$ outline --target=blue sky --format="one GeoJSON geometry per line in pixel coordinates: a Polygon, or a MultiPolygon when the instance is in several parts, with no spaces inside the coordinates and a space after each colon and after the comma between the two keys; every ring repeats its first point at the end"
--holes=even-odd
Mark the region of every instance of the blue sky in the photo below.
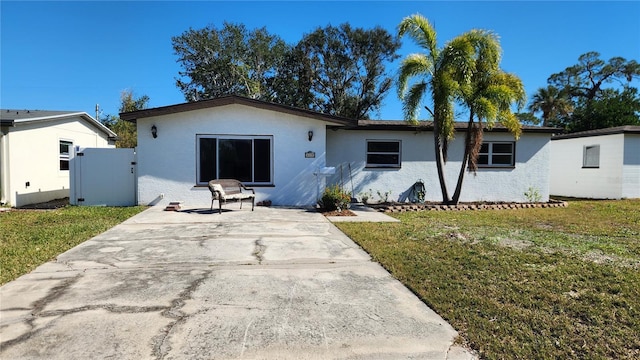
{"type": "MultiPolygon", "coordinates": [[[[581,1],[447,1],[205,1],[183,2],[161,1],[82,1],[60,2],[9,1],[1,0],[0,8],[0,107],[12,109],[56,110],[79,110],[95,116],[95,105],[100,104],[103,116],[117,114],[120,92],[128,88],[138,95],[149,95],[151,108],[185,102],[184,98],[174,83],[180,69],[171,45],[171,37],[180,35],[191,27],[197,29],[210,25],[221,27],[224,21],[244,24],[250,29],[265,26],[270,33],[280,35],[287,43],[294,44],[306,33],[329,24],[336,25],[347,22],[356,27],[371,28],[378,25],[395,34],[396,27],[403,17],[419,12],[434,24],[441,44],[473,28],[492,30],[500,36],[503,53],[502,68],[519,76],[523,81],[529,98],[538,88],[546,86],[548,76],[577,63],[580,55],[589,51],[599,51],[604,61],[616,55],[640,61],[640,2],[581,1]]],[[[389,120],[402,119],[401,105],[393,89],[385,99],[381,112],[373,118],[389,120]]],[[[404,37],[400,55],[418,51],[410,39],[404,37]]],[[[395,73],[399,60],[388,68],[395,73]]]]}

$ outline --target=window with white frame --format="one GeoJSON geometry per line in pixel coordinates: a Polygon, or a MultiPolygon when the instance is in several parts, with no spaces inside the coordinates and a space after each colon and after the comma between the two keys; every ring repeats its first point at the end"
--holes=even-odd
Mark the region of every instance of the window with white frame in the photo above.
{"type": "Polygon", "coordinates": [[[273,183],[272,177],[273,171],[272,136],[241,136],[219,135],[197,135],[197,184],[205,184],[214,179],[235,179],[248,184],[263,184],[268,185],[273,183]]]}
{"type": "Polygon", "coordinates": [[[484,142],[481,146],[478,156],[478,160],[477,163],[479,167],[511,167],[515,166],[515,142],[484,142]]]}
{"type": "Polygon", "coordinates": [[[366,165],[366,167],[385,168],[399,168],[401,165],[401,140],[367,140],[366,165]]]}
{"type": "Polygon", "coordinates": [[[69,169],[70,150],[73,148],[73,144],[71,141],[61,140],[59,142],[59,169],[62,171],[68,171],[69,169]]]}
{"type": "Polygon", "coordinates": [[[590,145],[588,146],[584,146],[583,153],[583,168],[599,168],[600,146],[598,145],[590,145]]]}

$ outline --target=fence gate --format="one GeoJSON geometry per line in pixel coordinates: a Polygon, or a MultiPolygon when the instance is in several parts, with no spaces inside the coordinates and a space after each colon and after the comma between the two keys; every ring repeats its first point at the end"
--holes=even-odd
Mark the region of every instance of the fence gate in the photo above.
{"type": "Polygon", "coordinates": [[[73,156],[70,160],[70,204],[74,205],[133,206],[137,204],[137,189],[136,158],[134,149],[122,148],[80,148],[75,150],[73,156]]]}

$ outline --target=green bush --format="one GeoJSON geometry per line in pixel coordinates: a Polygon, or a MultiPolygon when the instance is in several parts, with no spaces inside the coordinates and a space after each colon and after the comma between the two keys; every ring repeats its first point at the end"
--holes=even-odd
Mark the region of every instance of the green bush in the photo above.
{"type": "Polygon", "coordinates": [[[319,203],[321,210],[328,211],[335,211],[333,210],[341,211],[348,208],[351,200],[351,194],[342,190],[339,185],[335,185],[325,188],[325,189],[321,199],[319,203]]]}
{"type": "Polygon", "coordinates": [[[542,197],[537,188],[531,186],[528,189],[524,194],[526,198],[529,203],[533,203],[540,202],[542,198],[542,197]]]}

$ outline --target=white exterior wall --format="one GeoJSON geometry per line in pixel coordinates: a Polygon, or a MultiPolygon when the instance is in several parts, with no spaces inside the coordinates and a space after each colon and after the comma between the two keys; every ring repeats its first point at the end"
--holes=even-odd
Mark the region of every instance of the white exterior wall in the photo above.
{"type": "Polygon", "coordinates": [[[623,170],[623,158],[625,150],[624,141],[624,134],[607,135],[551,140],[552,157],[551,162],[551,194],[563,196],[603,199],[618,199],[622,197],[623,170]],[[583,168],[583,158],[584,146],[600,145],[599,168],[583,168]]]}
{"type": "Polygon", "coordinates": [[[640,198],[640,134],[625,134],[624,139],[624,147],[622,192],[621,196],[624,198],[640,198]]]}
{"type": "Polygon", "coordinates": [[[63,119],[48,121],[42,121],[20,124],[10,128],[7,134],[3,136],[2,163],[2,180],[2,201],[16,207],[61,198],[68,197],[70,184],[69,171],[63,171],[59,169],[59,140],[71,141],[74,146],[89,147],[113,147],[109,142],[107,135],[97,130],[80,117],[63,119]]]}
{"type": "MultiPolygon", "coordinates": [[[[333,183],[340,183],[340,168],[342,164],[342,177],[345,190],[351,191],[351,181],[347,164],[351,164],[354,193],[359,199],[362,192],[372,190],[374,202],[380,200],[377,194],[392,191],[389,200],[398,201],[401,197],[417,180],[422,179],[425,185],[427,201],[442,201],[442,197],[436,167],[432,132],[353,130],[329,131],[327,142],[327,166],[337,166],[337,174],[329,180],[333,183]],[[366,140],[384,140],[402,140],[401,169],[387,169],[365,168],[366,158],[366,140]]],[[[466,171],[460,202],[481,201],[505,201],[526,202],[525,192],[531,187],[537,190],[541,196],[541,201],[549,201],[549,134],[537,134],[529,133],[523,135],[516,143],[515,149],[516,163],[514,168],[479,168],[476,176],[466,171]]],[[[462,159],[464,134],[458,133],[456,139],[449,145],[449,158],[445,168],[447,187],[450,197],[454,193],[462,159]]],[[[507,133],[485,133],[483,141],[514,141],[513,136],[507,133]]]]}
{"type": "Polygon", "coordinates": [[[318,179],[314,174],[318,169],[325,166],[326,123],[318,120],[236,104],[232,104],[213,108],[189,111],[173,114],[137,119],[138,143],[137,153],[138,165],[138,204],[162,204],[171,201],[181,201],[191,205],[210,206],[211,196],[207,187],[197,186],[197,153],[196,135],[202,134],[221,135],[240,135],[273,136],[273,187],[252,186],[256,192],[256,201],[271,200],[274,205],[292,205],[296,206],[313,205],[317,200],[319,188],[323,188],[322,179],[318,179]],[[157,138],[153,139],[150,129],[154,124],[157,128],[157,138]],[[304,158],[307,151],[315,151],[315,158],[304,158]],[[310,130],[314,132],[313,139],[310,143],[307,135],[310,130]]]}

